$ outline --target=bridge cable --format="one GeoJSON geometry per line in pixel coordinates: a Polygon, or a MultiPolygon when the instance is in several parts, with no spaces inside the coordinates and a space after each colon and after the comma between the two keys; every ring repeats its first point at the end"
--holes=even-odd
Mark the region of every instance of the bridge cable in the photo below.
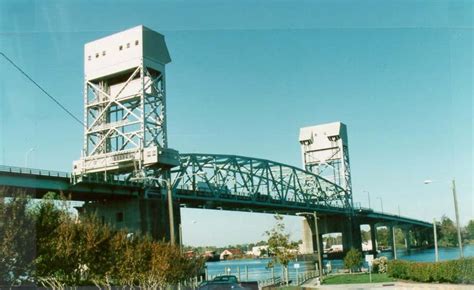
{"type": "Polygon", "coordinates": [[[86,127],[86,125],[70,111],[63,105],[54,97],[50,94],[35,81],[24,71],[2,52],[0,52],[0,56],[1,55],[9,62],[20,72],[29,80],[35,85],[45,94],[63,110],[76,121],[84,127],[86,127]]]}

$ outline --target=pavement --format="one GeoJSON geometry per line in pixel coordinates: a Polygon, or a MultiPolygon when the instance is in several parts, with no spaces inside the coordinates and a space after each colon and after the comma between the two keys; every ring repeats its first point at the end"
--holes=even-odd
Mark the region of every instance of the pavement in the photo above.
{"type": "Polygon", "coordinates": [[[453,284],[437,283],[427,283],[405,282],[396,282],[374,283],[349,284],[329,285],[317,285],[317,279],[313,279],[304,283],[301,287],[308,289],[349,289],[353,290],[372,289],[382,289],[386,290],[393,289],[398,289],[402,290],[409,289],[411,290],[416,289],[441,289],[446,290],[469,289],[474,289],[474,285],[453,284]]]}

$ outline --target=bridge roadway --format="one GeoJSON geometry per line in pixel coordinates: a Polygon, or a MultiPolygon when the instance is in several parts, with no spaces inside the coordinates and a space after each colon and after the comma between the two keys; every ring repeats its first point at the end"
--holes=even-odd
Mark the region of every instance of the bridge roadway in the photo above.
{"type": "MultiPolygon", "coordinates": [[[[172,170],[172,179],[176,222],[180,223],[179,207],[228,210],[290,215],[294,215],[298,212],[317,211],[320,218],[319,226],[320,234],[338,232],[343,233],[344,247],[348,248],[354,245],[360,245],[360,239],[352,236],[360,236],[360,227],[349,224],[361,225],[398,227],[415,232],[422,232],[424,244],[430,243],[428,237],[432,224],[412,218],[378,212],[365,208],[353,208],[351,199],[342,188],[319,176],[295,167],[267,160],[229,155],[201,154],[181,154],[181,166],[172,170]]],[[[167,225],[166,189],[156,182],[145,185],[143,183],[119,181],[101,181],[92,176],[75,184],[71,183],[71,173],[18,167],[0,166],[0,191],[9,196],[22,193],[38,198],[51,191],[61,193],[72,200],[85,201],[92,209],[101,212],[113,223],[117,212],[125,212],[126,217],[136,215],[139,221],[124,221],[123,226],[149,232],[159,238],[166,238],[170,231],[167,225]]],[[[314,221],[307,219],[306,231],[311,231],[306,239],[309,244],[315,245],[315,236],[312,232],[314,221]]]]}
{"type": "MultiPolygon", "coordinates": [[[[63,194],[72,200],[80,201],[121,200],[125,200],[138,197],[143,190],[143,185],[137,183],[117,181],[104,182],[92,179],[76,184],[72,184],[70,173],[57,171],[7,166],[0,166],[0,190],[7,195],[14,195],[20,193],[27,194],[36,198],[40,198],[46,193],[51,191],[63,194]]],[[[334,215],[350,215],[350,209],[342,207],[325,205],[311,204],[305,201],[291,200],[281,200],[272,198],[266,195],[253,196],[233,194],[229,192],[221,192],[217,195],[207,188],[201,188],[197,190],[187,189],[176,183],[177,176],[175,180],[174,199],[184,207],[210,209],[235,210],[263,213],[275,213],[291,215],[303,211],[316,211],[321,214],[334,215]]],[[[414,225],[431,228],[432,224],[427,222],[407,217],[378,212],[365,208],[354,208],[354,214],[367,222],[378,221],[395,224],[414,225]]],[[[163,197],[156,195],[160,188],[150,188],[159,199],[163,197]]]]}

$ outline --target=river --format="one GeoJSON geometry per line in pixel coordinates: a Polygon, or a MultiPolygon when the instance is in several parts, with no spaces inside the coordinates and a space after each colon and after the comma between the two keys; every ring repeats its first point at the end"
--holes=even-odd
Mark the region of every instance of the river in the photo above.
{"type": "MultiPolygon", "coordinates": [[[[272,259],[243,259],[241,260],[232,260],[216,262],[210,262],[206,263],[208,274],[211,277],[223,274],[231,274],[240,277],[240,281],[252,281],[268,279],[272,278],[272,270],[266,266],[272,259]]],[[[431,262],[435,260],[434,249],[425,249],[423,250],[411,250],[409,253],[405,250],[397,250],[397,259],[425,262],[431,262]]],[[[294,261],[289,264],[290,275],[290,279],[295,279],[297,271],[301,273],[305,271],[315,270],[315,264],[305,261],[294,261]],[[295,268],[295,264],[298,264],[298,269],[295,268]]],[[[455,259],[459,258],[459,248],[439,248],[439,259],[442,261],[455,259]]],[[[474,257],[474,245],[467,245],[463,247],[464,257],[474,257]]],[[[342,260],[330,260],[332,270],[341,269],[343,264],[342,260]]],[[[273,271],[274,277],[281,277],[281,266],[276,265],[273,271]]],[[[391,252],[380,253],[381,256],[386,256],[392,260],[391,252]]],[[[327,264],[328,260],[323,260],[323,265],[327,264]]]]}

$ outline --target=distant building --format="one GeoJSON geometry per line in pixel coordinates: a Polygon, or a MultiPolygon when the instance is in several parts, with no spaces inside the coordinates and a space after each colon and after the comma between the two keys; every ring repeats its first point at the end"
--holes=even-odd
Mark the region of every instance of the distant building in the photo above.
{"type": "Polygon", "coordinates": [[[255,257],[259,257],[263,255],[268,254],[268,245],[265,245],[261,246],[256,246],[252,247],[252,251],[249,253],[255,257]]]}
{"type": "Polygon", "coordinates": [[[205,251],[204,255],[203,253],[203,257],[204,257],[206,261],[219,261],[220,257],[219,254],[214,251],[205,251]]]}
{"type": "Polygon", "coordinates": [[[241,250],[237,249],[225,249],[220,255],[220,260],[227,260],[235,258],[237,256],[241,256],[242,254],[241,250]]]}

